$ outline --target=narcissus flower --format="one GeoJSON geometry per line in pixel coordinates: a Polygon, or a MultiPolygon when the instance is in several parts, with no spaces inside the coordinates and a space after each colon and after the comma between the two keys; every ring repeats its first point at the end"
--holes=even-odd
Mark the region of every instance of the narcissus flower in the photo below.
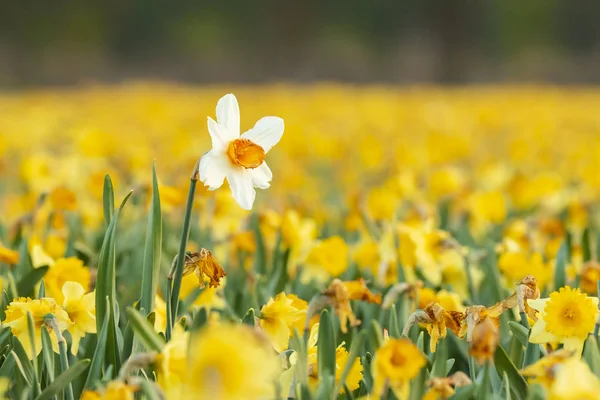
{"type": "Polygon", "coordinates": [[[63,285],[62,292],[64,296],[63,307],[72,323],[69,325],[68,329],[72,338],[71,351],[73,355],[77,355],[80,340],[88,333],[96,333],[95,300],[95,292],[86,293],[85,288],[76,282],[68,281],[63,285]]]}
{"type": "Polygon", "coordinates": [[[464,314],[459,312],[446,310],[437,303],[433,301],[423,309],[415,311],[409,318],[403,332],[403,336],[407,336],[410,329],[415,323],[420,323],[425,325],[430,337],[430,349],[432,353],[435,352],[440,338],[445,338],[447,334],[447,329],[451,330],[457,335],[459,334],[462,322],[464,318],[464,314]]]}
{"type": "Polygon", "coordinates": [[[332,236],[317,243],[310,252],[306,260],[306,267],[302,276],[303,280],[309,281],[313,279],[320,281],[325,281],[331,277],[336,277],[342,274],[348,266],[348,247],[343,238],[339,236],[332,236]]]}
{"type": "Polygon", "coordinates": [[[415,377],[426,364],[426,358],[416,346],[408,339],[390,339],[379,348],[376,351],[372,364],[372,373],[374,381],[373,386],[373,394],[375,398],[381,398],[385,393],[386,389],[391,389],[398,398],[402,399],[407,398],[409,390],[409,381],[415,377]]]}
{"type": "Polygon", "coordinates": [[[192,337],[189,345],[194,351],[190,353],[188,359],[185,392],[181,393],[182,398],[216,398],[226,400],[236,400],[244,398],[273,398],[275,385],[281,367],[269,343],[247,326],[219,325],[209,325],[192,337]]]}
{"type": "Polygon", "coordinates": [[[181,392],[182,386],[186,381],[187,375],[187,360],[189,337],[189,332],[184,330],[179,324],[175,324],[171,340],[166,343],[161,352],[154,361],[157,373],[157,380],[159,385],[165,393],[167,398],[175,398],[183,393],[181,392]]]}
{"type": "Polygon", "coordinates": [[[274,298],[269,299],[268,303],[261,308],[261,314],[260,325],[269,337],[275,350],[280,353],[288,348],[289,339],[293,334],[294,327],[298,332],[302,332],[305,323],[307,310],[308,306],[307,302],[292,294],[286,295],[283,291],[274,298]]]}
{"type": "Polygon", "coordinates": [[[252,208],[256,194],[254,188],[267,189],[272,178],[272,173],[265,161],[266,155],[271,148],[277,144],[283,135],[284,127],[283,119],[276,117],[265,117],[259,120],[253,128],[240,135],[240,114],[239,107],[236,97],[232,94],[227,94],[219,100],[216,108],[217,122],[208,116],[208,128],[212,141],[212,149],[201,158],[200,165],[200,180],[212,191],[222,186],[225,178],[228,180],[233,196],[242,208],[248,210],[252,208]]]}
{"type": "Polygon", "coordinates": [[[46,295],[55,299],[58,303],[62,303],[64,300],[62,289],[65,282],[70,281],[78,283],[87,290],[90,286],[91,276],[90,270],[84,266],[83,262],[75,257],[57,259],[54,263],[50,264],[50,267],[44,276],[44,280],[46,295]]]}
{"type": "MultiPolygon", "coordinates": [[[[40,353],[42,349],[41,329],[45,324],[45,319],[48,314],[54,315],[61,332],[67,329],[71,324],[67,312],[59,306],[55,300],[51,298],[43,298],[33,300],[29,298],[19,298],[9,304],[6,310],[6,317],[2,324],[9,327],[13,335],[17,337],[31,360],[40,353]],[[32,314],[34,325],[34,332],[35,354],[32,348],[28,330],[28,312],[32,314]]],[[[54,351],[58,353],[58,341],[56,336],[51,327],[45,326],[49,331],[54,351]]]]}
{"type": "Polygon", "coordinates": [[[533,327],[529,339],[531,343],[563,343],[565,348],[573,351],[577,354],[581,354],[587,334],[593,332],[598,313],[598,298],[582,294],[579,289],[572,289],[567,286],[556,292],[551,293],[549,298],[533,300],[528,300],[528,305],[540,313],[540,317],[533,327]]]}
{"type": "Polygon", "coordinates": [[[202,248],[200,252],[187,252],[186,255],[184,264],[183,277],[194,272],[196,274],[200,288],[204,288],[207,282],[209,287],[214,288],[219,287],[221,279],[226,276],[226,274],[213,255],[211,251],[202,248]]]}

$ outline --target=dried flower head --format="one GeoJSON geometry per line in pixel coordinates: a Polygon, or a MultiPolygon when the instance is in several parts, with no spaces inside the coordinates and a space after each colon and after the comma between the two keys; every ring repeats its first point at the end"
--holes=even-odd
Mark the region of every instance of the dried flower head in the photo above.
{"type": "Polygon", "coordinates": [[[184,263],[183,276],[195,272],[199,282],[200,288],[204,288],[207,282],[209,287],[215,288],[219,287],[221,279],[227,275],[215,258],[211,251],[202,248],[199,252],[187,252],[184,263]]]}

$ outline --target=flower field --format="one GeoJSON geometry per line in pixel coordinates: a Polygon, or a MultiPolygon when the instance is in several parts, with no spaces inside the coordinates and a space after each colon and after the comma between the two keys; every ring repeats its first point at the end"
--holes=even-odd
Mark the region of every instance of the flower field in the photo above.
{"type": "Polygon", "coordinates": [[[579,87],[526,86],[420,87],[320,85],[219,86],[205,87],[152,83],[8,92],[0,94],[0,392],[14,399],[413,399],[600,399],[600,364],[598,294],[600,275],[600,90],[579,87]]]}

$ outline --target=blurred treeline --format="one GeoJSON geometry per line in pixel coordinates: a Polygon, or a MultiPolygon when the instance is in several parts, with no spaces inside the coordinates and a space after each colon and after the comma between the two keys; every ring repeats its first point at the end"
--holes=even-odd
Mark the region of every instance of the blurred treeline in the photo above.
{"type": "Polygon", "coordinates": [[[600,0],[353,0],[338,1],[326,0],[104,0],[56,1],[0,0],[0,84],[5,87],[38,84],[62,84],[93,80],[110,81],[128,78],[161,78],[195,82],[243,81],[249,82],[286,80],[305,81],[321,80],[395,82],[468,82],[518,80],[586,83],[600,81],[600,0]]]}

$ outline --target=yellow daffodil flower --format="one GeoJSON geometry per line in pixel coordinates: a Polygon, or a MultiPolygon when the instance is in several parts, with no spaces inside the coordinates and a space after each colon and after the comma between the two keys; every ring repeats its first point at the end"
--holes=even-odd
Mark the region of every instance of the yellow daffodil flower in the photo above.
{"type": "Polygon", "coordinates": [[[343,238],[339,236],[332,236],[317,243],[311,250],[306,259],[305,269],[303,270],[302,279],[307,282],[313,279],[319,281],[325,281],[331,277],[336,277],[342,274],[348,268],[348,247],[343,238]]]}
{"type": "Polygon", "coordinates": [[[31,298],[19,298],[10,303],[6,310],[6,317],[2,324],[11,328],[12,334],[18,338],[31,360],[40,353],[42,349],[42,345],[41,330],[44,325],[49,332],[54,351],[58,353],[58,341],[56,336],[51,327],[45,326],[45,319],[50,313],[54,316],[61,331],[67,330],[70,326],[71,322],[67,313],[53,298],[29,299],[31,298]],[[28,329],[28,312],[32,314],[34,325],[34,336],[35,353],[33,350],[28,329]]]}
{"type": "Polygon", "coordinates": [[[539,319],[532,328],[529,340],[532,343],[563,343],[565,349],[571,350],[580,355],[588,333],[593,332],[598,314],[598,298],[582,294],[579,289],[572,289],[568,286],[562,288],[557,292],[552,292],[549,298],[533,300],[528,300],[528,305],[539,312],[539,319]]]}
{"type": "Polygon", "coordinates": [[[91,280],[91,274],[89,269],[85,267],[82,261],[75,257],[71,257],[67,258],[61,258],[50,264],[50,267],[44,276],[44,283],[47,296],[55,299],[59,303],[63,303],[64,297],[62,290],[64,284],[68,281],[76,282],[82,286],[87,290],[89,288],[91,280]]]}
{"type": "Polygon", "coordinates": [[[85,288],[77,282],[67,281],[62,288],[62,292],[64,296],[63,307],[72,322],[68,328],[72,338],[71,351],[73,355],[77,354],[80,340],[88,333],[96,333],[95,300],[95,292],[86,293],[85,288]]]}
{"type": "Polygon", "coordinates": [[[426,364],[426,358],[416,346],[408,339],[390,339],[377,349],[375,353],[371,368],[374,381],[373,386],[373,396],[380,399],[385,393],[387,389],[391,389],[396,396],[402,399],[407,398],[409,391],[409,383],[419,372],[426,364]]]}
{"type": "Polygon", "coordinates": [[[270,339],[274,349],[278,352],[282,352],[288,348],[289,339],[293,334],[295,327],[298,332],[302,332],[306,319],[307,310],[308,306],[307,302],[292,294],[287,295],[283,292],[270,299],[261,309],[260,327],[266,332],[270,339]]]}

